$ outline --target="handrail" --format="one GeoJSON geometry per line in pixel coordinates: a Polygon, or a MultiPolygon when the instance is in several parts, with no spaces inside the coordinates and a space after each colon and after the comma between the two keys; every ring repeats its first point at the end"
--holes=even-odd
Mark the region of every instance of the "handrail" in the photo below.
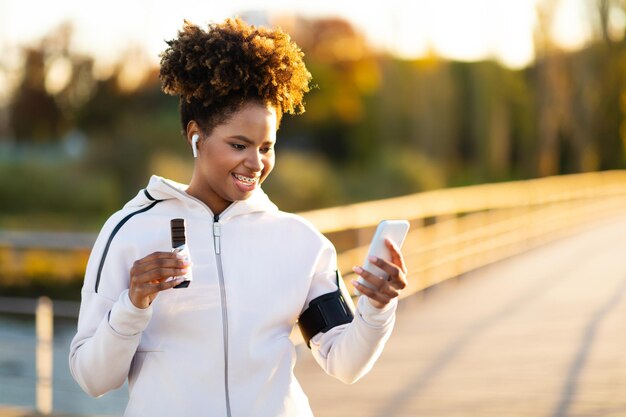
{"type": "Polygon", "coordinates": [[[384,212],[384,218],[397,218],[412,219],[434,217],[479,211],[538,205],[626,193],[626,171],[604,171],[588,173],[558,176],[511,182],[478,185],[423,192],[410,195],[299,213],[311,222],[323,233],[330,233],[350,229],[359,229],[376,225],[384,212]]]}
{"type": "Polygon", "coordinates": [[[407,238],[403,251],[409,270],[410,289],[402,294],[405,297],[476,268],[499,260],[590,226],[601,216],[606,217],[621,211],[626,201],[626,171],[607,171],[505,183],[480,185],[416,194],[408,196],[302,213],[302,215],[327,234],[337,236],[352,234],[352,239],[336,238],[343,241],[350,240],[352,244],[339,253],[338,263],[347,285],[351,290],[352,266],[363,262],[374,225],[383,218],[403,218],[411,220],[413,227],[407,238]]]}
{"type": "MultiPolygon", "coordinates": [[[[39,300],[36,298],[20,297],[8,297],[0,296],[0,314],[8,314],[35,315],[39,300]]],[[[62,318],[78,318],[80,306],[80,302],[76,301],[54,300],[54,316],[62,318]]]]}

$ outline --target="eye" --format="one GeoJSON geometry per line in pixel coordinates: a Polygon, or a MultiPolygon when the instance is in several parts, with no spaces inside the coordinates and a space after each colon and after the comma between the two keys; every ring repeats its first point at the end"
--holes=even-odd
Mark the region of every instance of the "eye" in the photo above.
{"type": "Polygon", "coordinates": [[[231,147],[236,150],[244,150],[246,149],[245,145],[237,143],[230,143],[231,147]]]}
{"type": "Polygon", "coordinates": [[[266,153],[271,152],[273,149],[273,147],[271,146],[267,147],[264,147],[260,149],[260,152],[265,154],[266,153]]]}

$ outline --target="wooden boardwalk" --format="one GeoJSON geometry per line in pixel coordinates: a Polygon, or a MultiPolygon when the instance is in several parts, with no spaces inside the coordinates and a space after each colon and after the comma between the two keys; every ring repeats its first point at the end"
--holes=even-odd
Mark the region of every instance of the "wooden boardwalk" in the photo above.
{"type": "Polygon", "coordinates": [[[626,216],[606,221],[583,233],[561,240],[468,274],[401,303],[394,332],[382,356],[372,372],[354,385],[345,385],[324,374],[307,352],[301,352],[296,372],[309,397],[316,417],[387,417],[416,416],[441,417],[455,416],[497,417],[626,416],[626,216]]]}

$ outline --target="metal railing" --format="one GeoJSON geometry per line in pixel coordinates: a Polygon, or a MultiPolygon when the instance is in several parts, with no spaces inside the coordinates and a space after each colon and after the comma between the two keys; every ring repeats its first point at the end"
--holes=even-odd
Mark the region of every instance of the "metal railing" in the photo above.
{"type": "Polygon", "coordinates": [[[347,285],[351,289],[352,266],[362,264],[376,225],[381,219],[409,219],[412,225],[402,250],[409,270],[409,286],[403,297],[409,296],[424,289],[477,268],[576,232],[597,222],[623,211],[626,201],[626,171],[606,171],[513,182],[480,185],[434,191],[394,198],[301,213],[332,240],[338,249],[338,263],[347,285]]]}

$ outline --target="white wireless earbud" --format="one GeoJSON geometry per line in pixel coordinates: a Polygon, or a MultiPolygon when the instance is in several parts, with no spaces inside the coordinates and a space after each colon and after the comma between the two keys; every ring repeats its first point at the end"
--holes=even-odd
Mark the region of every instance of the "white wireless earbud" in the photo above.
{"type": "Polygon", "coordinates": [[[194,134],[192,137],[192,143],[191,143],[193,155],[194,158],[197,158],[198,154],[197,143],[199,139],[199,135],[198,134],[194,134]]]}

